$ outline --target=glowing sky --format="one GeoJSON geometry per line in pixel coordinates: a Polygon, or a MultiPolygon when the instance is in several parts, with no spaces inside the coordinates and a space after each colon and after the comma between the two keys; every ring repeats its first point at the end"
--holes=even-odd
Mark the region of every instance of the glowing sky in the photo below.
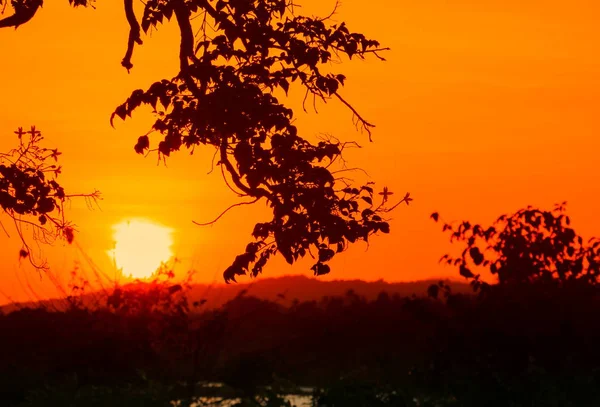
{"type": "MultiPolygon", "coordinates": [[[[595,1],[386,0],[369,2],[346,0],[335,18],[391,47],[386,61],[352,62],[340,68],[349,78],[343,94],[376,126],[373,144],[353,128],[350,113],[338,105],[319,106],[319,114],[298,112],[298,126],[310,138],[321,132],[359,142],[364,148],[348,152],[349,163],[365,168],[374,181],[399,193],[410,191],[414,199],[410,207],[402,206],[393,214],[392,235],[375,238],[369,250],[359,244],[333,262],[332,278],[400,281],[456,275],[456,271],[436,264],[449,247],[445,237],[428,216],[438,210],[445,219],[470,219],[486,223],[501,214],[530,204],[547,208],[565,199],[576,230],[585,236],[600,235],[597,199],[600,195],[600,137],[600,26],[597,22],[600,5],[595,1]]],[[[83,201],[73,201],[69,213],[78,226],[77,242],[91,259],[106,271],[111,266],[106,251],[113,247],[111,225],[132,217],[146,217],[173,229],[174,251],[182,261],[179,269],[196,268],[198,281],[214,281],[246,245],[254,222],[266,218],[263,206],[233,211],[212,227],[199,228],[190,221],[209,221],[236,198],[222,183],[219,172],[208,175],[212,151],[179,152],[164,165],[157,165],[155,156],[144,158],[133,152],[134,141],[148,130],[151,118],[149,111],[110,128],[109,115],[134,89],[147,87],[154,80],[176,75],[178,42],[175,23],[165,25],[136,49],[131,74],[121,67],[128,29],[120,2],[97,1],[96,9],[71,9],[66,0],[47,1],[32,21],[18,29],[0,29],[1,58],[0,73],[0,150],[13,145],[12,132],[16,127],[34,124],[44,132],[47,143],[63,151],[63,185],[72,192],[102,191],[104,199],[99,208],[89,209],[83,201]]],[[[0,235],[0,288],[15,299],[29,298],[27,280],[42,295],[53,290],[40,284],[38,274],[18,262],[19,240],[0,235]]],[[[57,275],[73,268],[75,259],[83,259],[75,247],[42,248],[57,275]]],[[[310,272],[308,261],[292,267],[278,258],[267,267],[265,276],[310,272]]],[[[304,1],[306,14],[329,12],[334,2],[304,1]]],[[[292,92],[293,106],[298,107],[298,95],[292,92]]]]}

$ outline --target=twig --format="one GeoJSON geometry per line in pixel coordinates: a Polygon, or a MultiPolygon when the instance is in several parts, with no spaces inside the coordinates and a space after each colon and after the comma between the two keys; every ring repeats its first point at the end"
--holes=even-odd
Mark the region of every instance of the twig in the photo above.
{"type": "Polygon", "coordinates": [[[213,220],[209,222],[203,223],[199,223],[195,221],[191,221],[195,224],[199,226],[207,226],[215,223],[230,210],[236,207],[240,206],[253,204],[257,202],[260,198],[260,196],[252,201],[246,202],[241,202],[234,204],[231,205],[213,220]]]}
{"type": "Polygon", "coordinates": [[[369,138],[369,141],[372,142],[372,134],[370,129],[375,127],[375,125],[369,122],[363,118],[353,106],[342,97],[339,93],[335,92],[334,95],[345,105],[350,109],[360,123],[361,123],[368,134],[369,138]]]}

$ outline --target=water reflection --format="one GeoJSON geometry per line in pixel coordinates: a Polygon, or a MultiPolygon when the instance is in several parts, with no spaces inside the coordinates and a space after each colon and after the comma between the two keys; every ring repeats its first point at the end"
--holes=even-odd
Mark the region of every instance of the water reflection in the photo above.
{"type": "MultiPolygon", "coordinates": [[[[231,407],[236,405],[241,402],[240,398],[233,397],[230,388],[222,383],[216,382],[204,382],[199,384],[200,388],[208,391],[206,396],[197,398],[195,403],[191,404],[192,407],[231,407]]],[[[315,389],[311,387],[294,387],[294,390],[286,390],[292,394],[281,394],[278,396],[282,398],[287,402],[293,407],[313,407],[313,393],[315,389]]],[[[268,385],[265,390],[273,390],[268,385]]],[[[176,402],[174,406],[178,405],[176,402]]]]}
{"type": "MultiPolygon", "coordinates": [[[[231,407],[235,405],[241,401],[239,398],[235,399],[225,399],[218,397],[200,397],[196,403],[192,404],[192,407],[231,407]]],[[[291,406],[296,407],[312,407],[312,397],[308,395],[288,395],[283,397],[286,401],[290,402],[291,406]]]]}

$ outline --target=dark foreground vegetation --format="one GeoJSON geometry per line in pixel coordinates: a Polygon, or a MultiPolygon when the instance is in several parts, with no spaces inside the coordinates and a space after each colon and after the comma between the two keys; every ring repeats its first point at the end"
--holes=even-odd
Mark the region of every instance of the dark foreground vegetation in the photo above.
{"type": "Polygon", "coordinates": [[[500,219],[490,228],[466,222],[444,226],[454,240],[467,244],[459,257],[443,256],[472,284],[473,292],[456,292],[444,283],[429,286],[428,296],[403,296],[384,292],[368,299],[352,291],[339,295],[284,304],[247,295],[244,290],[219,308],[204,308],[201,301],[188,301],[189,287],[158,278],[149,283],[138,283],[114,289],[92,307],[76,295],[67,299],[67,309],[21,309],[0,316],[0,390],[4,405],[26,406],[43,405],[166,405],[175,400],[185,406],[201,396],[234,397],[239,406],[291,406],[280,395],[299,391],[299,386],[310,386],[315,406],[600,406],[600,294],[598,279],[600,243],[595,238],[586,242],[573,231],[561,205],[549,212],[528,208],[500,219]],[[482,266],[498,276],[498,284],[486,284],[475,271],[482,266]],[[222,383],[222,387],[204,387],[205,382],[222,383]]]}
{"type": "Polygon", "coordinates": [[[105,309],[89,310],[75,307],[63,313],[40,309],[25,309],[1,316],[0,387],[4,405],[50,405],[43,401],[55,398],[60,405],[102,405],[118,401],[128,405],[164,405],[170,400],[180,400],[203,394],[203,389],[193,384],[204,381],[221,382],[236,390],[231,394],[252,396],[260,392],[261,386],[277,383],[290,383],[324,389],[321,398],[336,398],[340,401],[326,405],[415,405],[413,399],[431,401],[432,405],[571,405],[575,406],[596,405],[600,402],[600,348],[600,295],[595,287],[576,285],[565,287],[544,285],[505,289],[495,285],[485,297],[452,293],[446,300],[382,294],[370,302],[350,292],[346,295],[284,307],[273,302],[242,295],[219,309],[200,313],[187,312],[179,291],[154,304],[155,293],[148,289],[141,295],[112,301],[105,309]],[[395,389],[394,401],[365,401],[361,399],[395,389]]]}

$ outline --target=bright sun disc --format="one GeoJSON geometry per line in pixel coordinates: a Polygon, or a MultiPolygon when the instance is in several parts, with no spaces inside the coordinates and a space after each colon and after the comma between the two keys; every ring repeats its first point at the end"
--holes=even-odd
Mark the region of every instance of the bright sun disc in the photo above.
{"type": "Polygon", "coordinates": [[[132,219],[113,225],[113,236],[115,243],[114,248],[108,252],[113,259],[117,268],[121,269],[124,275],[136,278],[146,278],[151,276],[161,265],[161,263],[166,262],[173,256],[171,249],[173,243],[171,235],[173,230],[167,227],[159,225],[148,220],[136,219],[132,219]]]}

